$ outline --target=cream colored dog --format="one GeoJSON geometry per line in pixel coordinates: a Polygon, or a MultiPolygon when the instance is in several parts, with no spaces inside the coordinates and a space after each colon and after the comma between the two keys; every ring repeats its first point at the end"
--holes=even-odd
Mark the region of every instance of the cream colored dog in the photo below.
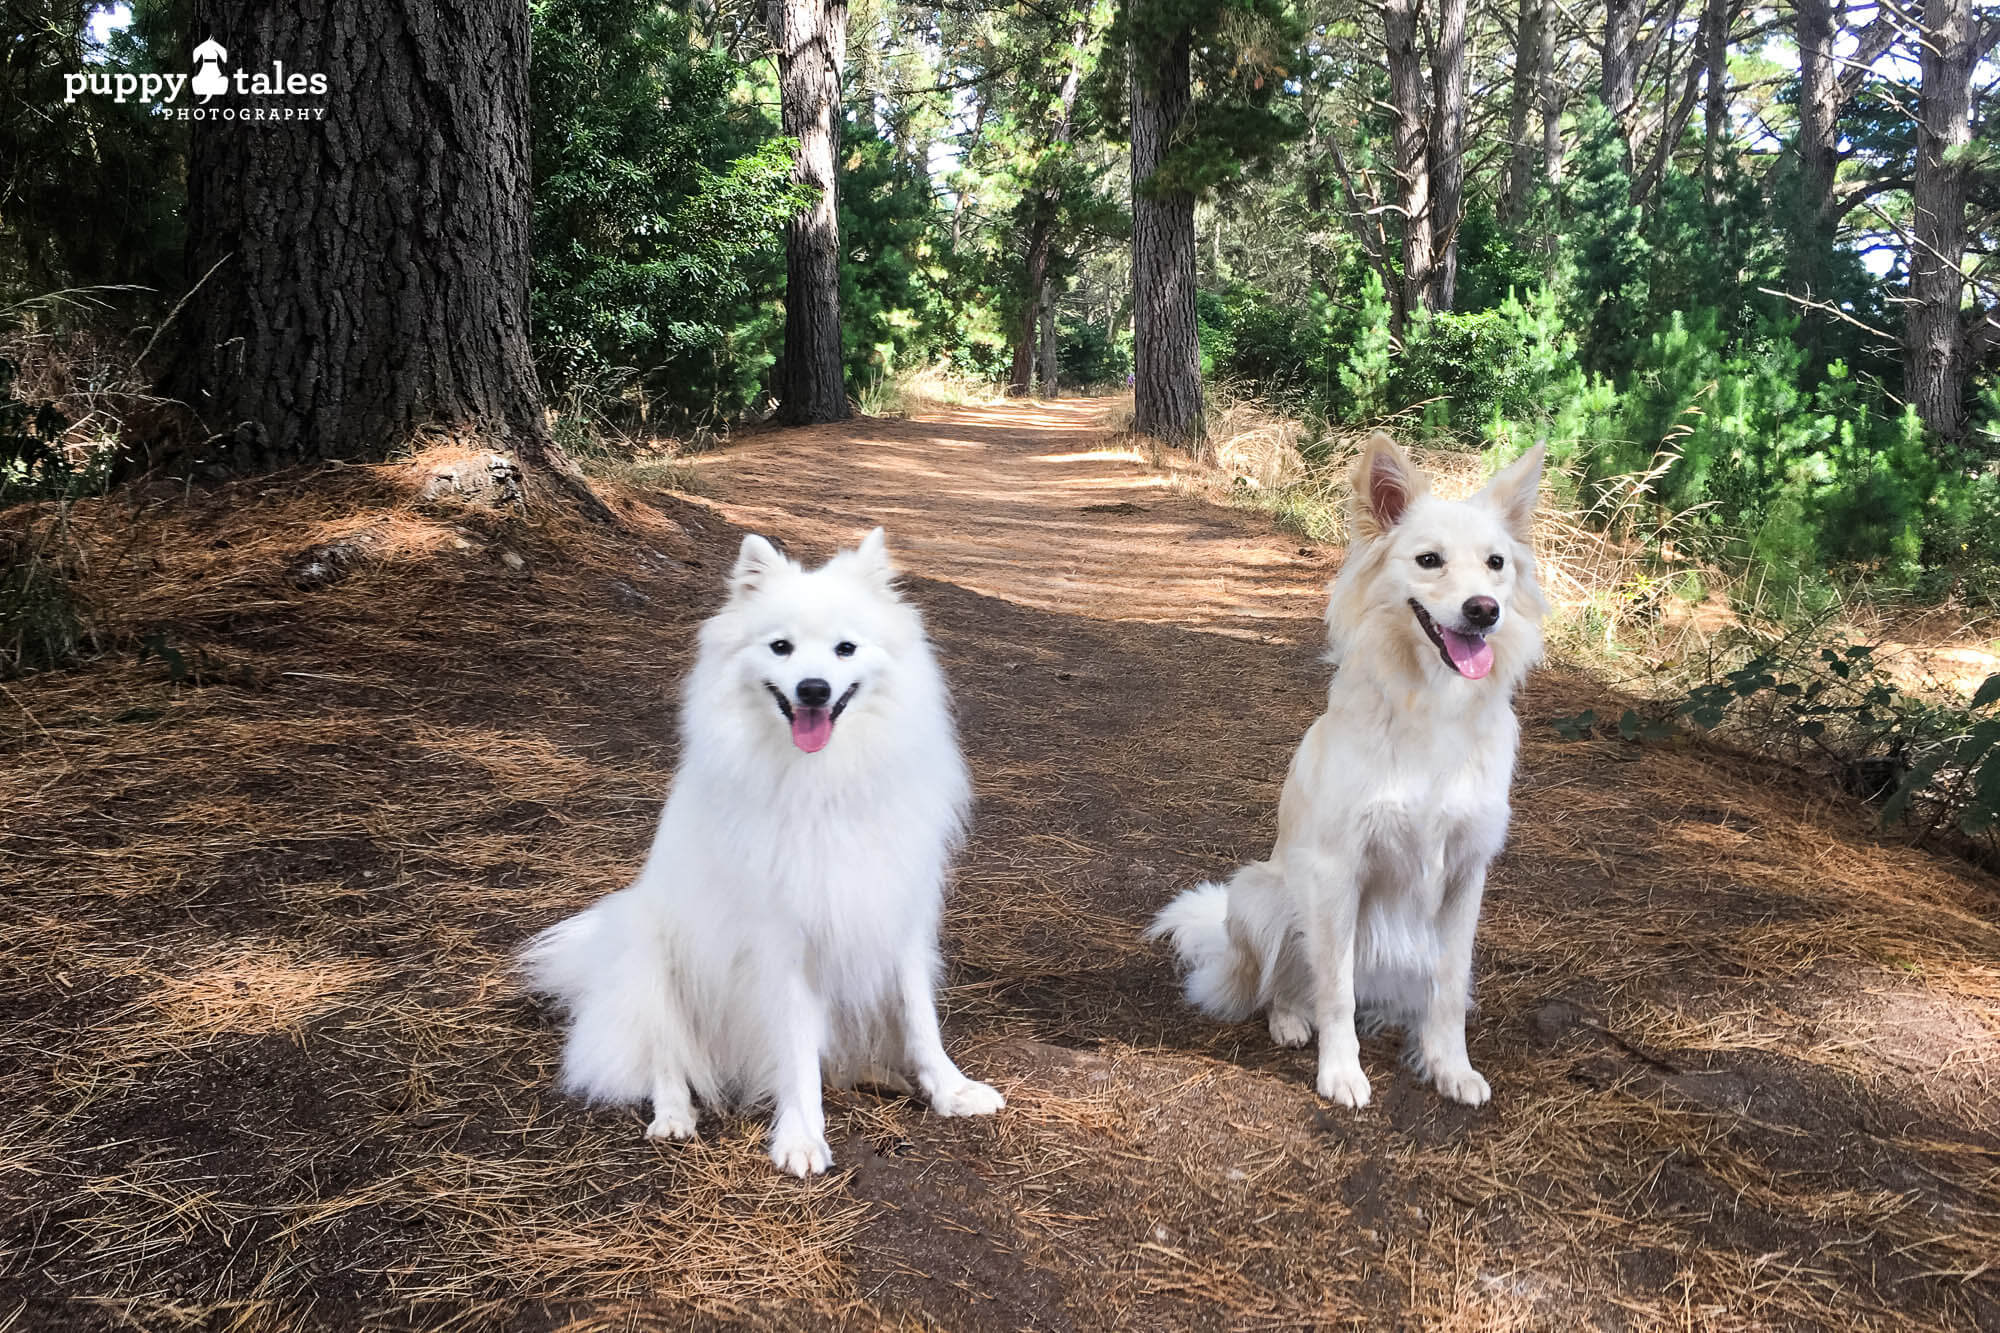
{"type": "Polygon", "coordinates": [[[1544,454],[1538,446],[1466,502],[1431,497],[1427,479],[1384,434],[1375,435],[1355,467],[1351,543],[1325,612],[1331,660],[1337,665],[1324,713],[1307,732],[1291,764],[1280,802],[1278,840],[1271,859],[1243,866],[1225,885],[1205,884],[1182,894],[1160,914],[1150,934],[1170,936],[1186,968],[1189,1001],[1217,1017],[1238,1022],[1265,1008],[1272,1038],[1282,1046],[1302,1045],[1318,1029],[1318,1095],[1353,1108],[1369,1103],[1372,1088],[1359,1060],[1356,1017],[1406,1029],[1406,1056],[1446,1097],[1475,1106],[1489,1100],[1489,1084],[1470,1064],[1465,1039],[1474,937],[1488,865],[1504,844],[1519,733],[1511,696],[1543,651],[1539,623],[1545,612],[1529,539],[1544,454]]]}

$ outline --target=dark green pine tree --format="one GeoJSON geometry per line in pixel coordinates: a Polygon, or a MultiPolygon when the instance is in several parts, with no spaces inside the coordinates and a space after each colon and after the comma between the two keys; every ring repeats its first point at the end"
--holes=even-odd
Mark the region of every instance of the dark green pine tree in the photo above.
{"type": "Polygon", "coordinates": [[[1200,196],[1223,189],[1264,164],[1299,128],[1292,71],[1298,68],[1302,28],[1286,0],[1124,0],[1113,28],[1111,49],[1126,59],[1107,58],[1104,68],[1114,76],[1123,72],[1128,96],[1133,192],[1132,283],[1134,298],[1135,430],[1168,444],[1198,445],[1203,434],[1203,408],[1195,301],[1196,263],[1195,203],[1200,196]]]}

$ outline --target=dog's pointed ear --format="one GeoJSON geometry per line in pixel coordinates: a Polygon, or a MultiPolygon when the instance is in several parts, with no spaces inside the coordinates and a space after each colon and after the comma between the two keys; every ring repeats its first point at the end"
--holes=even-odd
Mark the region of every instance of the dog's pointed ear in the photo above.
{"type": "Polygon", "coordinates": [[[1480,493],[1479,499],[1497,511],[1516,540],[1527,544],[1531,537],[1533,516],[1537,505],[1546,450],[1545,444],[1537,444],[1494,477],[1480,493]]]}
{"type": "Polygon", "coordinates": [[[1428,490],[1428,479],[1409,460],[1386,432],[1377,431],[1364,443],[1362,453],[1352,472],[1352,528],[1357,538],[1369,539],[1381,536],[1398,523],[1411,503],[1428,490]]]}
{"type": "Polygon", "coordinates": [[[743,540],[730,580],[729,586],[732,597],[740,598],[756,592],[775,574],[791,567],[791,563],[768,539],[756,534],[748,534],[743,540]]]}
{"type": "Polygon", "coordinates": [[[886,587],[892,584],[899,573],[888,551],[885,529],[878,525],[868,533],[854,550],[853,557],[857,570],[886,587]]]}

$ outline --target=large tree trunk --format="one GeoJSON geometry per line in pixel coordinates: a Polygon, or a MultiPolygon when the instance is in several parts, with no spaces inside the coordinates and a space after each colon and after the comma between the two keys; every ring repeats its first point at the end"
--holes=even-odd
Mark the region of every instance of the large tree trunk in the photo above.
{"type": "Polygon", "coordinates": [[[1971,78],[1975,61],[1968,0],[1923,0],[1917,155],[1913,191],[1914,210],[1905,332],[1906,394],[1930,429],[1947,445],[1962,441],[1966,426],[1964,395],[1966,369],[1962,263],[1966,244],[1967,146],[1970,139],[1971,78]]]}
{"type": "Polygon", "coordinates": [[[772,32],[778,55],[782,130],[799,142],[793,178],[819,190],[817,201],[787,226],[786,334],[777,372],[778,419],[793,424],[841,420],[850,414],[844,387],[839,295],[838,164],[841,124],[841,74],[845,54],[847,9],[845,0],[770,0],[772,32]]]}
{"type": "Polygon", "coordinates": [[[1529,136],[1530,115],[1539,92],[1544,27],[1553,19],[1549,0],[1521,0],[1518,13],[1508,128],[1509,157],[1504,186],[1501,212],[1506,221],[1517,227],[1526,220],[1534,192],[1535,146],[1529,136]]]}
{"type": "Polygon", "coordinates": [[[1837,120],[1840,100],[1840,83],[1834,48],[1835,22],[1831,0],[1795,0],[1796,38],[1800,59],[1799,122],[1794,152],[1797,172],[1797,187],[1791,231],[1789,281],[1795,294],[1814,300],[1824,300],[1826,261],[1833,239],[1835,177],[1839,161],[1837,120]]]}
{"type": "Polygon", "coordinates": [[[459,427],[503,437],[528,464],[552,468],[597,517],[609,517],[548,435],[529,346],[529,14],[526,2],[469,8],[452,20],[399,0],[341,0],[327,4],[197,0],[191,29],[222,43],[235,70],[329,74],[325,95],[258,97],[227,91],[205,106],[209,113],[324,106],[324,118],[265,126],[207,118],[191,126],[187,215],[190,292],[168,386],[216,430],[231,467],[251,469],[315,460],[383,458],[427,426],[459,427]]]}
{"type": "Polygon", "coordinates": [[[1394,142],[1403,216],[1403,271],[1401,288],[1393,305],[1396,329],[1400,331],[1407,316],[1421,306],[1428,308],[1433,292],[1432,212],[1430,166],[1425,123],[1425,79],[1417,48],[1417,0],[1386,0],[1382,6],[1392,107],[1395,114],[1394,142]]]}
{"type": "Polygon", "coordinates": [[[1434,192],[1430,217],[1435,265],[1428,304],[1434,311],[1449,311],[1454,305],[1457,264],[1457,237],[1462,211],[1464,168],[1462,145],[1465,112],[1466,0],[1439,0],[1437,43],[1432,62],[1433,85],[1432,122],[1427,144],[1434,192]]]}
{"type": "Polygon", "coordinates": [[[1617,122],[1626,143],[1626,166],[1628,173],[1635,169],[1632,120],[1637,96],[1638,54],[1638,37],[1643,15],[1643,0],[1606,0],[1606,18],[1600,82],[1600,98],[1617,122]]]}
{"type": "Polygon", "coordinates": [[[1157,189],[1150,179],[1167,154],[1191,107],[1191,36],[1184,31],[1161,49],[1133,52],[1132,129],[1135,431],[1171,445],[1198,445],[1203,432],[1203,406],[1195,296],[1196,242],[1193,195],[1187,191],[1157,189]]]}

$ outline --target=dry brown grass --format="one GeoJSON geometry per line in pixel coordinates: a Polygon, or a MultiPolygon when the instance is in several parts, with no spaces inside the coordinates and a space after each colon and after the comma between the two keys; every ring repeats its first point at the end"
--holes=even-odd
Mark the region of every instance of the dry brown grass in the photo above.
{"type": "Polygon", "coordinates": [[[1153,488],[1135,513],[1079,513],[1078,468],[1122,486],[1143,472],[1131,461],[1051,462],[1048,436],[1004,450],[964,416],[914,481],[864,427],[739,445],[700,507],[612,483],[622,534],[537,508],[522,518],[417,500],[427,461],[235,484],[207,496],[124,495],[78,506],[90,595],[117,650],[75,670],[8,683],[0,710],[0,1066],[24,1073],[0,1120],[0,1328],[604,1330],[736,1323],[785,1328],[1965,1328],[2000,1323],[2000,1046],[2000,889],[1968,867],[1875,840],[1853,802],[1749,759],[1696,748],[1557,743],[1540,718],[1606,703],[1601,683],[1559,671],[1531,685],[1514,842],[1490,895],[1472,1050],[1497,1090],[1481,1113],[1445,1105],[1394,1067],[1393,1042],[1365,1044],[1379,1102],[1359,1116],[1317,1106],[1305,1055],[1187,1013],[1142,923],[1171,892],[1263,849],[1285,756],[1318,705],[1310,652],[1324,567],[1291,559],[1298,539],[1153,488]],[[908,1099],[842,1092],[829,1102],[839,1172],[808,1186],[770,1172],[757,1118],[708,1117],[699,1146],[646,1144],[631,1113],[574,1105],[552,1091],[557,1032],[511,983],[508,952],[537,927],[625,880],[642,857],[672,764],[672,691],[750,504],[805,549],[885,509],[913,562],[965,560],[982,592],[940,577],[915,583],[959,693],[981,804],[947,922],[946,1024],[961,1062],[1010,1098],[992,1122],[939,1122],[908,1099]],[[1185,625],[1144,606],[1043,597],[1039,562],[1069,558],[1030,526],[1003,574],[943,510],[928,535],[913,499],[981,489],[1101,533],[1105,584],[1158,572],[1153,551],[1111,568],[1121,542],[1192,551],[1293,613],[1254,634],[1211,632],[1191,581],[1185,625]],[[308,594],[281,577],[298,550],[371,524],[391,537],[344,581],[308,594]],[[182,685],[132,646],[164,631],[194,672],[182,685]],[[1060,466],[1064,485],[1035,492],[1022,477],[1060,466]]]}

